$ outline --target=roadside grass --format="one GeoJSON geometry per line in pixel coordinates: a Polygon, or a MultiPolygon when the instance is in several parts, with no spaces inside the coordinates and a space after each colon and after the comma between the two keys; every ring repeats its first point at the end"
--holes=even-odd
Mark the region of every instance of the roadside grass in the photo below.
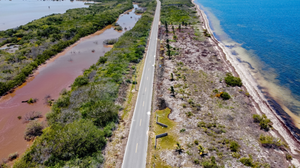
{"type": "Polygon", "coordinates": [[[157,139],[157,148],[162,149],[170,149],[174,148],[174,145],[176,145],[176,141],[177,137],[176,133],[174,131],[174,127],[176,127],[176,123],[168,118],[168,116],[171,112],[171,109],[167,108],[163,110],[157,110],[155,113],[155,119],[153,123],[154,125],[154,131],[155,135],[156,135],[164,133],[168,133],[168,136],[161,138],[157,139]],[[156,123],[156,116],[158,116],[158,121],[169,126],[166,128],[161,126],[157,124],[156,123]]]}
{"type": "MultiPolygon", "coordinates": [[[[135,105],[137,97],[138,89],[139,89],[139,85],[141,81],[143,71],[145,59],[145,57],[144,57],[141,62],[136,65],[137,72],[135,74],[137,75],[137,79],[138,83],[136,84],[137,90],[137,91],[133,92],[134,88],[135,90],[135,86],[134,84],[130,84],[130,88],[129,93],[126,100],[125,105],[124,103],[125,107],[123,113],[121,117],[122,119],[126,119],[124,118],[128,117],[129,112],[135,107],[135,105]],[[134,101],[132,101],[133,99],[133,97],[135,97],[134,101]]],[[[133,74],[132,77],[132,81],[135,81],[135,78],[133,74]]]]}
{"type": "MultiPolygon", "coordinates": [[[[153,162],[154,160],[155,168],[172,168],[172,166],[166,165],[166,164],[159,156],[159,155],[154,154],[152,157],[153,162]]],[[[152,166],[153,165],[149,166],[152,167],[152,166]]]]}

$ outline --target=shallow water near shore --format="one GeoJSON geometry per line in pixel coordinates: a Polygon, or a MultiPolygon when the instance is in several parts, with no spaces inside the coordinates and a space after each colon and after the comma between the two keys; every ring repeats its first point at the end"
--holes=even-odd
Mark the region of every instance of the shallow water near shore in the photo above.
{"type": "Polygon", "coordinates": [[[43,1],[45,0],[0,0],[0,31],[3,30],[14,28],[45,16],[48,15],[55,13],[56,14],[60,13],[64,13],[69,9],[87,7],[89,6],[87,4],[86,6],[84,1],[74,1],[66,0],[62,1],[62,0],[57,1],[49,0],[43,1]]]}
{"type": "Polygon", "coordinates": [[[300,34],[298,30],[300,23],[298,22],[300,14],[299,8],[300,2],[294,1],[286,1],[280,0],[275,2],[269,0],[261,1],[257,0],[253,1],[247,0],[242,2],[235,0],[224,1],[218,0],[197,0],[196,2],[208,17],[211,26],[217,39],[223,43],[237,59],[246,66],[257,82],[259,87],[270,103],[287,124],[295,125],[300,129],[300,97],[298,96],[300,92],[300,61],[299,63],[300,54],[299,50],[300,46],[299,38],[300,34]],[[284,117],[283,110],[289,115],[284,117]],[[287,123],[292,121],[294,123],[287,123]]]}
{"type": "MultiPolygon", "coordinates": [[[[45,114],[50,111],[50,106],[47,106],[45,102],[45,96],[50,95],[52,99],[57,99],[61,90],[65,88],[68,89],[73,82],[75,78],[82,74],[84,69],[88,69],[91,65],[96,63],[101,55],[102,56],[111,49],[111,46],[107,46],[103,45],[103,41],[107,39],[118,38],[126,31],[117,31],[111,26],[107,26],[106,28],[92,35],[82,38],[78,42],[71,46],[61,53],[51,59],[44,65],[40,66],[38,70],[34,74],[34,76],[29,78],[22,86],[16,88],[14,92],[4,96],[0,100],[0,159],[5,158],[11,153],[17,152],[21,155],[29,145],[31,144],[24,140],[24,133],[26,126],[21,118],[21,121],[16,117],[22,116],[31,111],[37,111],[42,112],[44,121],[45,117],[45,114]],[[37,103],[32,104],[20,103],[31,98],[36,98],[38,99],[37,103]]],[[[135,24],[141,16],[136,14],[134,9],[127,14],[122,14],[116,22],[124,28],[126,27],[127,31],[134,27],[135,24]]],[[[134,4],[135,9],[139,7],[134,4]]]]}

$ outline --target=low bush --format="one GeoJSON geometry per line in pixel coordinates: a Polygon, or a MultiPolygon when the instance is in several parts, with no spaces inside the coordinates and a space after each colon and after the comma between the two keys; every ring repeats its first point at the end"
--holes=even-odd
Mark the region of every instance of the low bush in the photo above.
{"type": "Polygon", "coordinates": [[[29,104],[32,104],[37,102],[37,99],[29,98],[31,99],[27,100],[28,105],[29,104]]]}
{"type": "Polygon", "coordinates": [[[252,157],[250,156],[251,157],[246,158],[248,157],[244,157],[240,159],[240,162],[246,166],[253,167],[254,165],[252,157]]]}
{"type": "Polygon", "coordinates": [[[104,40],[103,43],[105,45],[111,45],[115,44],[118,40],[119,39],[106,39],[108,40],[104,40]]]}
{"type": "Polygon", "coordinates": [[[265,135],[261,134],[259,140],[262,145],[263,146],[267,148],[277,148],[283,150],[285,150],[284,147],[288,147],[286,143],[281,141],[282,140],[272,137],[274,136],[265,135]]]}
{"type": "Polygon", "coordinates": [[[197,141],[196,139],[194,142],[195,145],[198,145],[199,143],[198,139],[197,141]]]}
{"type": "Polygon", "coordinates": [[[186,113],[187,117],[189,117],[193,116],[193,113],[192,112],[188,112],[186,113]]]}
{"type": "Polygon", "coordinates": [[[222,100],[227,100],[231,98],[231,96],[226,92],[222,92],[220,96],[224,99],[222,100]]]}
{"type": "Polygon", "coordinates": [[[232,155],[232,157],[239,159],[240,158],[240,154],[236,152],[233,152],[232,155]]]}
{"type": "Polygon", "coordinates": [[[42,131],[44,127],[43,128],[42,124],[37,121],[31,121],[27,126],[25,132],[24,139],[28,141],[33,139],[37,136],[39,136],[43,133],[42,131]]]}
{"type": "Polygon", "coordinates": [[[79,87],[85,85],[89,83],[89,81],[87,77],[77,77],[72,85],[72,87],[77,87],[75,86],[79,87]]]}
{"type": "Polygon", "coordinates": [[[199,122],[198,122],[197,126],[199,127],[203,127],[206,128],[206,123],[203,121],[199,122]]]}
{"type": "Polygon", "coordinates": [[[16,153],[13,153],[8,156],[8,160],[11,161],[16,160],[14,159],[18,158],[19,155],[18,152],[14,152],[16,153]]]}
{"type": "Polygon", "coordinates": [[[114,29],[118,31],[122,31],[124,29],[120,26],[116,26],[114,29]]]}
{"type": "Polygon", "coordinates": [[[230,74],[227,74],[226,78],[225,76],[225,83],[230,86],[237,86],[241,87],[242,86],[242,82],[240,78],[239,77],[235,77],[230,74]]]}
{"type": "Polygon", "coordinates": [[[255,114],[254,113],[253,118],[254,122],[259,123],[260,127],[266,131],[270,131],[268,130],[273,127],[272,126],[271,124],[273,123],[269,120],[271,119],[268,119],[264,113],[262,116],[255,114]]]}
{"type": "Polygon", "coordinates": [[[293,159],[291,155],[288,153],[286,153],[286,160],[291,161],[293,159]]]}
{"type": "Polygon", "coordinates": [[[183,129],[180,130],[180,133],[185,132],[187,130],[183,128],[183,129]]]}
{"type": "Polygon", "coordinates": [[[230,150],[233,152],[238,152],[238,151],[240,147],[240,145],[235,141],[231,141],[230,144],[230,150]]]}
{"type": "Polygon", "coordinates": [[[203,167],[204,168],[217,168],[221,167],[217,165],[216,162],[215,158],[213,155],[210,160],[206,160],[201,163],[201,164],[203,167]]]}
{"type": "MultiPolygon", "coordinates": [[[[42,112],[32,111],[27,113],[26,113],[24,117],[23,118],[24,122],[28,122],[33,120],[37,118],[42,118],[43,117],[41,113],[42,112]]],[[[21,119],[20,115],[18,118],[21,119]]]]}

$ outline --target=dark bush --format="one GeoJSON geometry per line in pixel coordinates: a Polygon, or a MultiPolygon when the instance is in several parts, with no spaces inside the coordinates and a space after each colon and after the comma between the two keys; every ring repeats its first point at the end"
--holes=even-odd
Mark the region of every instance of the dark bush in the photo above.
{"type": "Polygon", "coordinates": [[[240,78],[239,77],[235,77],[230,74],[228,74],[225,78],[225,83],[230,86],[237,86],[241,87],[242,86],[242,82],[240,78]]]}
{"type": "Polygon", "coordinates": [[[240,159],[240,162],[246,166],[253,167],[254,166],[252,158],[250,157],[248,158],[244,157],[240,159]]]}
{"type": "Polygon", "coordinates": [[[59,108],[63,107],[67,107],[70,103],[69,96],[63,96],[61,97],[54,102],[54,105],[57,107],[61,107],[59,108]]]}
{"type": "Polygon", "coordinates": [[[230,144],[230,150],[233,152],[237,152],[239,150],[240,146],[236,141],[231,141],[230,144]]]}
{"type": "Polygon", "coordinates": [[[269,130],[272,126],[272,121],[271,123],[270,119],[268,119],[264,113],[262,116],[255,114],[253,116],[253,119],[255,123],[259,123],[259,124],[261,128],[262,129],[266,131],[270,131],[269,130]]]}
{"type": "Polygon", "coordinates": [[[18,152],[14,152],[16,153],[13,153],[8,156],[8,160],[11,161],[16,160],[14,159],[18,158],[19,155],[18,152]]]}
{"type": "Polygon", "coordinates": [[[77,77],[74,82],[72,86],[73,87],[79,86],[78,87],[85,85],[89,83],[89,81],[87,77],[77,77]]]}
{"type": "Polygon", "coordinates": [[[231,98],[231,96],[226,92],[222,92],[220,96],[224,99],[222,100],[227,100],[231,98]]]}

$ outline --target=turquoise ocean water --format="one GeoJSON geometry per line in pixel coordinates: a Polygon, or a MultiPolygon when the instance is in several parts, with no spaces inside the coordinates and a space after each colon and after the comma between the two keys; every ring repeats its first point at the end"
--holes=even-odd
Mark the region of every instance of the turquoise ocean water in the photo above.
{"type": "Polygon", "coordinates": [[[257,79],[258,83],[262,90],[272,94],[267,94],[281,104],[285,106],[293,113],[300,117],[300,39],[300,0],[242,0],[197,0],[195,1],[206,14],[210,22],[210,25],[213,30],[216,37],[219,41],[230,44],[232,51],[239,60],[248,62],[248,68],[257,79]],[[241,52],[240,48],[246,49],[246,52],[241,52]],[[237,46],[236,51],[234,46],[237,46]]]}

